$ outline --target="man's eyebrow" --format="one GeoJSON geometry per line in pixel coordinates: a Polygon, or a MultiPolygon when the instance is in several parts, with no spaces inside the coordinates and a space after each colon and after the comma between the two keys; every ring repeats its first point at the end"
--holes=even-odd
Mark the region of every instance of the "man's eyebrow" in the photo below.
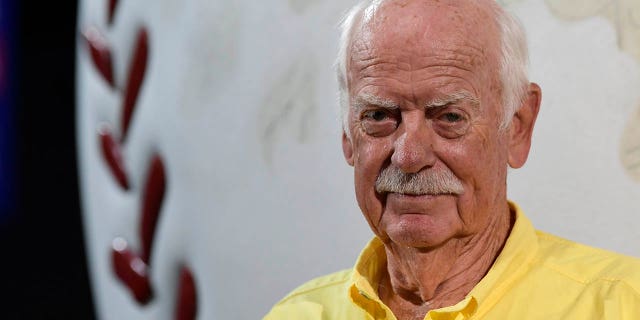
{"type": "Polygon", "coordinates": [[[353,104],[354,109],[356,112],[362,109],[367,106],[372,105],[388,109],[399,109],[398,105],[393,101],[386,99],[370,94],[362,94],[355,97],[353,104]]]}
{"type": "Polygon", "coordinates": [[[425,104],[426,109],[436,108],[444,106],[466,100],[468,102],[475,108],[479,107],[480,103],[478,99],[467,91],[460,91],[455,93],[447,95],[440,96],[430,100],[425,104]]]}

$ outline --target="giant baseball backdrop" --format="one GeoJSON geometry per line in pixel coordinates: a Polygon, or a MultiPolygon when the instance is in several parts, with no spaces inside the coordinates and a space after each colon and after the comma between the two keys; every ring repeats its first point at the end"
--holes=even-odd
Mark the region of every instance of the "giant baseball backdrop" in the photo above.
{"type": "MultiPolygon", "coordinates": [[[[336,50],[340,17],[355,1],[324,0],[213,1],[144,0],[81,0],[77,26],[77,119],[78,157],[86,247],[96,312],[101,319],[255,319],[263,316],[275,302],[296,286],[313,277],[351,267],[361,247],[372,236],[355,202],[351,169],[342,159],[338,116],[337,87],[332,66],[336,50]]],[[[509,171],[509,197],[521,205],[538,228],[584,243],[636,256],[640,255],[640,107],[640,2],[633,0],[512,0],[501,2],[519,17],[528,32],[531,55],[530,79],[542,85],[543,100],[529,160],[523,169],[509,171]]]]}

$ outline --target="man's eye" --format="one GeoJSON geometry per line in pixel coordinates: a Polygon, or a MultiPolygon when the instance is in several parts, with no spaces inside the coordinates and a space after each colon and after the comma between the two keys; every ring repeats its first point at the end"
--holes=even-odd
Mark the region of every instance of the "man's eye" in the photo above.
{"type": "Polygon", "coordinates": [[[437,132],[442,136],[446,138],[456,138],[461,136],[466,133],[470,126],[470,122],[468,116],[465,112],[454,110],[448,109],[450,110],[443,110],[434,114],[432,119],[434,119],[434,127],[437,132]]]}
{"type": "Polygon", "coordinates": [[[363,118],[367,119],[371,119],[377,121],[382,121],[388,118],[389,116],[386,111],[378,110],[371,110],[373,111],[368,111],[363,114],[363,118]]]}
{"type": "Polygon", "coordinates": [[[464,117],[457,113],[450,112],[443,114],[441,117],[442,120],[452,123],[458,122],[464,120],[464,117]]]}
{"type": "Polygon", "coordinates": [[[385,110],[380,109],[376,110],[369,110],[362,113],[361,118],[361,125],[365,132],[369,135],[377,137],[385,136],[390,134],[396,129],[398,125],[399,119],[398,115],[391,110],[385,110]]]}

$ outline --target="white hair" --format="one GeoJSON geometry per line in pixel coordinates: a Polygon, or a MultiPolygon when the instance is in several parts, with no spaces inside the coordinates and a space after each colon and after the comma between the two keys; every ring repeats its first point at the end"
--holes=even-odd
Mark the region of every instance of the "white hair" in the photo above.
{"type": "MultiPolygon", "coordinates": [[[[509,127],[511,119],[526,97],[529,83],[528,76],[528,50],[525,31],[523,27],[516,17],[506,11],[495,1],[491,1],[490,11],[501,33],[501,48],[499,65],[502,90],[503,117],[500,130],[504,130],[509,127]]],[[[385,0],[362,0],[347,12],[340,25],[341,30],[336,66],[339,90],[340,115],[344,132],[350,139],[350,132],[348,122],[351,101],[348,88],[347,64],[352,35],[355,23],[360,20],[364,9],[379,4],[385,0]]]]}

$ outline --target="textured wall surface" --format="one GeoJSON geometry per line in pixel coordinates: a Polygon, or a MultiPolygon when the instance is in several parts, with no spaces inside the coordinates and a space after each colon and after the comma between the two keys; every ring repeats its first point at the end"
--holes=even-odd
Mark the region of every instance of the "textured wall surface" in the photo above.
{"type": "MultiPolygon", "coordinates": [[[[77,86],[79,157],[86,239],[97,311],[102,319],[189,319],[194,310],[198,319],[257,319],[288,291],[312,277],[349,267],[371,234],[355,203],[351,169],[342,160],[333,64],[339,17],[354,1],[275,0],[255,2],[192,0],[131,1],[86,0],[79,5],[77,86]]],[[[503,1],[521,18],[529,33],[531,52],[531,79],[543,87],[543,103],[528,165],[509,174],[509,196],[520,203],[537,227],[585,243],[640,256],[639,214],[640,210],[640,112],[640,55],[638,51],[638,6],[632,1],[503,1]]]]}
{"type": "Polygon", "coordinates": [[[640,41],[638,20],[627,21],[628,17],[638,13],[638,4],[631,1],[559,1],[542,2],[530,1],[516,1],[511,7],[527,27],[531,54],[531,79],[543,87],[543,101],[534,137],[533,149],[527,164],[522,170],[512,171],[509,181],[510,196],[521,203],[538,228],[592,245],[640,256],[640,220],[636,218],[640,210],[640,182],[637,175],[640,167],[640,116],[637,111],[640,107],[640,58],[636,49],[640,41]],[[612,15],[612,11],[618,12],[620,16],[612,15]]]}

